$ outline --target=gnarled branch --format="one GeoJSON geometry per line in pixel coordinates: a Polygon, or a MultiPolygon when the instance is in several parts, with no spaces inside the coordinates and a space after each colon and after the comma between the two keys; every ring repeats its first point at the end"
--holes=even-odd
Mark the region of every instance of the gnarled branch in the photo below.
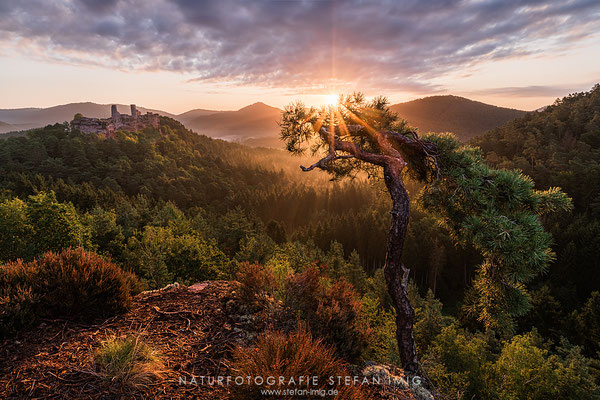
{"type": "Polygon", "coordinates": [[[330,154],[313,164],[308,167],[305,167],[301,165],[300,168],[305,172],[311,171],[316,168],[322,169],[323,170],[327,170],[327,164],[332,161],[335,161],[341,159],[347,159],[354,158],[354,156],[352,155],[347,155],[333,156],[330,154]]]}

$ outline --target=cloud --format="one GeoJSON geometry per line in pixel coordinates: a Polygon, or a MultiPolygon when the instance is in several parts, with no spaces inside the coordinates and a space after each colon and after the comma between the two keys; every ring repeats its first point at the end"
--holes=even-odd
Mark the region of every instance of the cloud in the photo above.
{"type": "Polygon", "coordinates": [[[587,90],[595,84],[589,82],[584,84],[566,85],[536,85],[516,87],[504,87],[484,89],[476,91],[470,92],[470,94],[490,95],[495,96],[526,97],[552,97],[550,96],[560,97],[564,96],[564,93],[573,93],[587,90]]]}
{"type": "Polygon", "coordinates": [[[348,81],[361,88],[406,90],[413,92],[430,93],[441,89],[430,84],[430,80],[449,71],[472,66],[484,61],[529,55],[563,48],[580,39],[599,32],[600,3],[596,0],[578,0],[547,2],[536,0],[433,0],[425,2],[416,0],[343,1],[245,0],[112,0],[106,1],[84,0],[3,0],[0,4],[0,43],[20,43],[24,51],[46,59],[124,69],[177,71],[194,74],[193,82],[212,82],[309,90],[325,88],[344,89],[348,81]]]}

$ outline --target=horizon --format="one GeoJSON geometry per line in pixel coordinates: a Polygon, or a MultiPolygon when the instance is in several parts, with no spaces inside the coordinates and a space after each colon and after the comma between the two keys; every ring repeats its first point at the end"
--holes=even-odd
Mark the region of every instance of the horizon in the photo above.
{"type": "Polygon", "coordinates": [[[314,106],[325,104],[329,95],[362,90],[367,96],[384,95],[394,104],[434,95],[454,95],[493,105],[530,111],[552,103],[556,98],[587,90],[600,80],[600,61],[596,55],[600,42],[600,3],[578,0],[565,3],[537,2],[514,4],[495,0],[414,4],[340,4],[335,1],[305,2],[301,1],[213,2],[115,0],[99,3],[88,0],[66,0],[35,5],[28,0],[1,5],[0,73],[4,95],[0,101],[0,108],[45,108],[66,103],[91,102],[102,104],[136,104],[177,114],[197,108],[220,111],[235,110],[258,101],[279,108],[297,99],[314,106]]]}
{"type": "MultiPolygon", "coordinates": [[[[283,110],[287,103],[280,107],[270,104],[264,101],[259,100],[246,104],[234,109],[214,109],[198,107],[187,109],[181,112],[174,112],[159,106],[155,107],[151,107],[144,104],[120,102],[99,102],[88,100],[83,101],[76,101],[46,106],[34,106],[7,108],[0,108],[0,110],[6,111],[30,109],[42,110],[57,107],[80,104],[92,104],[109,107],[112,105],[126,106],[135,105],[140,108],[168,113],[177,116],[193,111],[198,110],[221,112],[235,112],[257,104],[261,104],[268,107],[277,108],[283,110]]],[[[541,106],[535,109],[529,110],[525,110],[512,107],[507,107],[495,104],[488,103],[470,98],[450,94],[436,95],[426,96],[396,103],[390,103],[390,105],[395,105],[402,104],[434,97],[456,97],[465,99],[470,101],[479,102],[487,105],[504,108],[530,112],[540,109],[552,104],[552,102],[541,106]]],[[[315,106],[327,105],[330,101],[329,98],[334,94],[323,95],[326,99],[315,106]]],[[[555,100],[573,94],[586,91],[586,89],[576,92],[570,92],[557,97],[555,100]]]]}

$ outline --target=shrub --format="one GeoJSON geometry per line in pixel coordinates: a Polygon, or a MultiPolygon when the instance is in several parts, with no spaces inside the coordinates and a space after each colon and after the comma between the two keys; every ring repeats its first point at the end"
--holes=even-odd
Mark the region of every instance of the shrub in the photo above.
{"type": "Polygon", "coordinates": [[[160,227],[146,226],[143,232],[138,232],[136,236],[129,238],[124,254],[124,258],[140,278],[151,288],[160,288],[175,280],[187,284],[200,281],[222,278],[231,278],[231,263],[225,254],[218,249],[214,240],[206,240],[196,234],[180,234],[170,227],[160,227]]]}
{"type": "Polygon", "coordinates": [[[325,342],[333,346],[340,357],[351,360],[358,358],[366,346],[370,334],[358,294],[350,284],[343,280],[332,283],[327,277],[323,276],[318,268],[311,266],[301,273],[289,276],[286,286],[285,301],[286,305],[297,312],[302,319],[307,321],[312,333],[316,336],[324,338],[325,342]]]}
{"type": "Polygon", "coordinates": [[[581,356],[579,348],[573,347],[569,349],[560,346],[559,351],[564,354],[562,358],[557,354],[551,354],[544,347],[538,334],[534,331],[526,334],[514,336],[510,341],[505,344],[499,357],[494,366],[494,377],[499,399],[503,400],[522,399],[548,399],[552,398],[563,399],[596,399],[600,393],[589,373],[588,362],[585,358],[581,356]]]}
{"type": "Polygon", "coordinates": [[[93,253],[80,249],[68,249],[58,254],[50,252],[43,255],[35,261],[41,281],[43,293],[43,301],[52,308],[55,315],[84,314],[90,316],[100,316],[123,311],[129,307],[131,301],[130,288],[127,277],[127,273],[111,262],[93,253]]]}
{"type": "Polygon", "coordinates": [[[124,339],[119,339],[115,338],[102,342],[100,347],[96,352],[94,356],[94,362],[98,368],[101,376],[120,387],[143,388],[154,381],[163,378],[165,374],[165,370],[164,365],[158,353],[138,336],[129,336],[124,339]]]}
{"type": "MultiPolygon", "coordinates": [[[[335,398],[346,399],[366,399],[365,395],[359,386],[346,385],[337,387],[330,385],[329,377],[346,376],[345,363],[334,356],[334,350],[312,337],[302,324],[297,331],[287,335],[281,332],[273,331],[268,331],[257,338],[256,348],[250,349],[239,347],[234,349],[231,369],[234,376],[246,379],[243,385],[233,385],[236,397],[243,399],[254,399],[261,398],[261,390],[311,389],[328,391],[333,388],[339,389],[339,395],[335,398]],[[300,382],[298,377],[318,377],[315,385],[306,381],[300,382]],[[265,381],[262,385],[256,384],[255,377],[264,377],[265,381]],[[279,377],[288,378],[283,382],[279,381],[279,377]],[[266,377],[274,377],[274,380],[266,381],[266,377]],[[288,380],[292,377],[296,380],[292,383],[288,380]],[[250,377],[249,383],[246,377],[250,377]]],[[[301,398],[323,398],[317,396],[301,398]]],[[[299,398],[289,396],[284,398],[299,398]]]]}
{"type": "Polygon", "coordinates": [[[35,261],[26,263],[20,260],[0,267],[0,335],[5,335],[34,324],[39,318],[70,317],[79,317],[92,318],[114,314],[126,310],[131,302],[131,292],[139,290],[137,279],[131,274],[122,270],[114,264],[95,254],[80,249],[67,249],[58,254],[50,252],[44,254],[35,261]]]}
{"type": "Polygon", "coordinates": [[[452,399],[487,398],[493,398],[489,392],[488,384],[486,383],[490,354],[487,342],[481,335],[474,335],[459,328],[454,324],[442,329],[429,346],[428,352],[422,359],[422,364],[428,375],[433,381],[437,389],[452,399]]]}
{"type": "Polygon", "coordinates": [[[261,265],[257,263],[251,264],[243,261],[237,274],[237,279],[240,283],[240,297],[245,303],[250,304],[256,303],[266,295],[271,294],[275,288],[275,278],[271,270],[265,268],[261,265]]]}

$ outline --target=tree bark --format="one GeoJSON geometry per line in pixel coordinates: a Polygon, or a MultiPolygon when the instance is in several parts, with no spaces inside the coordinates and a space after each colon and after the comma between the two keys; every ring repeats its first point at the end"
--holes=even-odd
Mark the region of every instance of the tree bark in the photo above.
{"type": "Polygon", "coordinates": [[[414,310],[410,303],[406,287],[408,279],[409,270],[404,267],[401,259],[409,218],[409,196],[404,186],[401,173],[404,163],[400,162],[388,162],[384,167],[384,179],[393,203],[391,224],[389,234],[385,266],[384,270],[387,288],[392,300],[393,305],[396,311],[396,323],[397,327],[396,336],[401,359],[405,373],[414,374],[418,371],[418,362],[413,332],[414,310]]]}

